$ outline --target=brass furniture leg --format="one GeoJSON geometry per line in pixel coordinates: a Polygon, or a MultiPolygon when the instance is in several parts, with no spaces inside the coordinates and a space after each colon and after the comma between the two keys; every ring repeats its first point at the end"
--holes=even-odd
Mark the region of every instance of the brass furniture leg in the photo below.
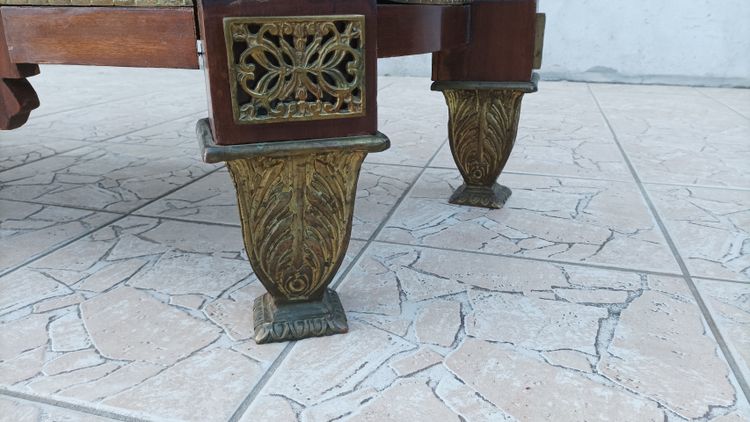
{"type": "Polygon", "coordinates": [[[465,183],[452,194],[449,203],[497,209],[502,207],[511,194],[510,188],[495,183],[510,156],[516,138],[522,98],[525,93],[535,92],[537,88],[538,78],[536,74],[531,82],[434,82],[432,89],[443,91],[449,110],[449,142],[453,157],[465,183]]]}
{"type": "Polygon", "coordinates": [[[382,134],[344,138],[221,146],[214,145],[208,119],[198,122],[198,134],[205,162],[226,161],[236,189],[245,248],[255,274],[268,292],[255,300],[253,312],[256,343],[264,343],[292,340],[347,332],[348,328],[343,308],[336,293],[327,287],[336,273],[345,255],[350,239],[354,203],[360,167],[367,153],[385,150],[389,145],[388,139],[382,134]]]}

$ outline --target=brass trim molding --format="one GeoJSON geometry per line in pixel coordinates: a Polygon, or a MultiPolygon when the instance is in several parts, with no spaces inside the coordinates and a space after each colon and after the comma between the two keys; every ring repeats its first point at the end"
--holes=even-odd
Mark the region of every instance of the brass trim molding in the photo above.
{"type": "Polygon", "coordinates": [[[328,16],[232,17],[224,18],[224,32],[227,51],[231,99],[235,123],[240,124],[258,124],[345,118],[363,116],[365,112],[365,15],[334,15],[328,16]]]}
{"type": "Polygon", "coordinates": [[[202,157],[205,163],[215,163],[258,156],[285,156],[303,154],[321,150],[359,150],[369,152],[380,152],[386,150],[390,147],[390,141],[387,136],[379,132],[373,135],[367,135],[327,139],[314,139],[299,141],[282,141],[221,146],[214,143],[211,127],[208,119],[203,119],[198,122],[196,129],[202,157]]]}
{"type": "Polygon", "coordinates": [[[465,183],[455,191],[448,201],[455,204],[497,209],[502,207],[511,195],[511,189],[496,183],[511,154],[517,134],[522,98],[525,93],[537,91],[538,78],[535,74],[531,82],[435,82],[432,89],[443,91],[449,111],[449,145],[456,164],[465,183]]]}
{"type": "Polygon", "coordinates": [[[504,81],[500,82],[490,81],[436,81],[432,83],[431,90],[435,91],[456,90],[516,90],[525,93],[534,93],[538,91],[538,86],[540,78],[538,72],[533,72],[530,81],[504,81]]]}

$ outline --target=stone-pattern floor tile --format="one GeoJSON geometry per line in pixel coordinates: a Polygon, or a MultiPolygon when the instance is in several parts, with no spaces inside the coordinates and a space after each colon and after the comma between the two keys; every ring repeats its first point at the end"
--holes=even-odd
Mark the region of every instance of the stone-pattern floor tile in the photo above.
{"type": "Polygon", "coordinates": [[[700,92],[710,97],[731,108],[731,109],[749,119],[750,119],[750,90],[746,89],[714,88],[695,88],[700,92]]]}
{"type": "Polygon", "coordinates": [[[175,101],[176,95],[157,91],[150,94],[94,106],[38,117],[30,118],[28,123],[15,131],[18,135],[39,136],[56,136],[63,132],[66,138],[88,141],[99,141],[139,130],[144,128],[204,111],[206,107],[203,93],[191,90],[179,93],[179,101],[175,101]]]}
{"type": "Polygon", "coordinates": [[[698,289],[730,350],[746,379],[750,379],[750,283],[734,283],[695,279],[698,289]]]}
{"type": "Polygon", "coordinates": [[[100,143],[64,153],[4,172],[0,173],[0,198],[25,200],[56,205],[67,205],[107,211],[127,212],[214,169],[216,165],[203,164],[194,148],[183,148],[100,143]]]}
{"type": "Polygon", "coordinates": [[[604,85],[591,85],[622,145],[642,180],[651,183],[670,183],[750,188],[750,147],[747,142],[750,137],[750,120],[728,110],[724,106],[694,90],[659,87],[631,87],[604,85]]]}
{"type": "MultiPolygon", "coordinates": [[[[40,75],[28,79],[39,95],[41,106],[30,115],[32,120],[63,111],[82,108],[103,109],[107,107],[106,103],[160,92],[164,97],[170,97],[180,104],[186,94],[191,98],[205,97],[205,87],[203,71],[193,71],[185,70],[79,66],[42,65],[40,75]]],[[[206,105],[206,101],[202,100],[201,104],[206,105]]]]}
{"type": "MultiPolygon", "coordinates": [[[[227,171],[222,170],[150,204],[137,212],[137,214],[159,217],[167,217],[195,221],[239,225],[235,188],[227,171]]],[[[411,185],[420,169],[410,167],[364,164],[359,177],[352,232],[352,237],[362,239],[370,238],[392,209],[396,202],[411,185]]]]}
{"type": "Polygon", "coordinates": [[[119,217],[115,214],[106,213],[4,200],[0,200],[0,258],[0,273],[10,268],[55,249],[61,244],[107,223],[119,217]]]}
{"type": "MultiPolygon", "coordinates": [[[[585,84],[576,83],[556,84],[542,84],[540,91],[524,97],[517,139],[511,156],[504,171],[511,172],[630,181],[632,177],[594,100],[591,96],[585,84]]],[[[430,165],[434,167],[455,168],[449,145],[445,145],[430,165]]]]}
{"type": "MultiPolygon", "coordinates": [[[[617,146],[612,142],[605,142],[598,140],[564,138],[560,135],[543,133],[539,134],[529,128],[522,114],[518,137],[508,162],[503,173],[521,173],[540,174],[571,177],[578,177],[624,181],[631,181],[632,177],[617,146]]],[[[432,167],[455,168],[456,166],[450,151],[450,146],[446,144],[440,151],[431,165],[432,167]]]]}
{"type": "Polygon", "coordinates": [[[87,142],[59,138],[45,137],[35,137],[30,140],[28,135],[19,135],[14,132],[5,132],[0,132],[0,171],[4,171],[63,152],[88,145],[87,142]]]}
{"type": "MultiPolygon", "coordinates": [[[[294,347],[247,410],[243,420],[362,421],[414,421],[588,420],[637,421],[700,419],[710,420],[731,414],[747,414],[747,406],[683,279],[609,270],[387,244],[374,243],[338,289],[351,323],[348,335],[299,341],[294,347]],[[447,306],[448,301],[460,309],[460,325],[454,341],[445,346],[423,341],[418,316],[447,306]],[[566,299],[558,294],[561,290],[581,292],[566,299]]],[[[455,325],[451,318],[438,319],[445,332],[452,332],[455,325]]]]}
{"type": "Polygon", "coordinates": [[[647,189],[679,252],[693,276],[719,278],[744,281],[750,281],[750,191],[680,186],[646,185],[647,189]]]}
{"type": "MultiPolygon", "coordinates": [[[[132,416],[200,421],[227,420],[284,348],[284,344],[258,347],[253,340],[252,309],[254,297],[265,292],[244,256],[240,228],[130,216],[104,227],[34,262],[0,278],[0,380],[0,386],[17,392],[132,416]],[[194,391],[212,392],[196,398],[194,391]]],[[[342,268],[347,268],[364,246],[364,242],[352,241],[342,268]]]]}
{"type": "Polygon", "coordinates": [[[58,407],[52,406],[15,398],[8,396],[0,396],[0,420],[11,422],[105,422],[114,420],[109,418],[58,407]]]}
{"type": "Polygon", "coordinates": [[[585,262],[637,269],[663,271],[679,273],[677,265],[635,184],[631,183],[504,174],[499,181],[513,189],[513,194],[502,210],[491,210],[451,205],[447,201],[452,192],[461,185],[462,180],[457,170],[427,170],[381,232],[379,239],[401,243],[577,262],[585,262]]]}
{"type": "Polygon", "coordinates": [[[109,143],[126,144],[135,144],[147,146],[179,147],[193,150],[195,156],[200,156],[200,151],[196,131],[196,125],[198,120],[207,116],[206,112],[201,111],[193,115],[175,120],[117,137],[108,141],[109,143]]]}
{"type": "Polygon", "coordinates": [[[378,97],[379,130],[391,139],[391,147],[386,151],[368,155],[366,163],[398,164],[424,167],[446,140],[448,132],[447,128],[448,116],[447,109],[441,92],[430,92],[430,82],[423,78],[388,78],[393,80],[392,84],[380,91],[378,97]]]}

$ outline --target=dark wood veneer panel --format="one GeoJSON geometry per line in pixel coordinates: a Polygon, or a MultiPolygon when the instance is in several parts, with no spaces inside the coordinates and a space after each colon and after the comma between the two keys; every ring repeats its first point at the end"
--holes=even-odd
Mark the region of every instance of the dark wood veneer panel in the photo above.
{"type": "Polygon", "coordinates": [[[16,63],[45,63],[142,67],[197,68],[196,32],[193,9],[189,7],[161,8],[95,7],[2,7],[2,18],[11,60],[16,63]]]}
{"type": "Polygon", "coordinates": [[[537,0],[475,0],[471,5],[471,32],[469,45],[465,48],[444,51],[433,54],[433,81],[521,81],[528,82],[531,78],[534,58],[537,0]]]}
{"type": "Polygon", "coordinates": [[[470,6],[403,5],[381,4],[378,8],[378,57],[389,57],[428,53],[457,48],[466,44],[469,38],[468,25],[470,6]]]}

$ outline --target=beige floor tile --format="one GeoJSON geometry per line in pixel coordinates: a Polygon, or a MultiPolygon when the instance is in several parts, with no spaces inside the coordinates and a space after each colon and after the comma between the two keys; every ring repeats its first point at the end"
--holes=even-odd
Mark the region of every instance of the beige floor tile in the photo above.
{"type": "Polygon", "coordinates": [[[0,418],[9,422],[98,422],[114,421],[107,417],[94,415],[68,409],[29,401],[6,396],[0,396],[0,418]]]}
{"type": "Polygon", "coordinates": [[[695,88],[700,92],[712,98],[729,107],[736,112],[741,114],[750,120],[750,89],[711,88],[695,88]]]}
{"type": "Polygon", "coordinates": [[[750,220],[750,191],[678,186],[646,185],[655,205],[689,270],[693,276],[711,277],[735,280],[750,281],[750,220]]]}
{"type": "Polygon", "coordinates": [[[714,319],[725,341],[746,379],[750,379],[750,304],[747,300],[750,296],[750,283],[738,283],[724,282],[696,279],[696,284],[714,319]]]}
{"type": "MultiPolygon", "coordinates": [[[[80,404],[126,415],[144,415],[149,418],[171,418],[202,421],[227,420],[284,348],[284,344],[259,346],[252,341],[252,306],[254,298],[264,292],[243,254],[240,228],[138,217],[127,217],[0,278],[0,386],[42,398],[80,404]],[[206,395],[194,396],[194,391],[214,391],[206,395]]],[[[363,241],[352,241],[342,268],[346,268],[365,245],[363,241]]]]}
{"type": "MultiPolygon", "coordinates": [[[[239,225],[235,190],[227,171],[222,170],[182,189],[139,210],[137,214],[159,217],[167,217],[202,222],[210,222],[235,225],[239,225]]],[[[364,164],[359,177],[352,232],[353,238],[366,239],[370,238],[377,228],[381,224],[398,200],[408,188],[417,176],[419,169],[410,167],[364,164]]]]}
{"type": "MultiPolygon", "coordinates": [[[[530,420],[587,420],[638,421],[704,417],[709,420],[747,409],[713,338],[707,332],[700,311],[683,279],[457,252],[374,243],[338,289],[352,325],[347,335],[298,342],[245,413],[245,420],[298,416],[299,420],[405,420],[398,417],[410,414],[409,420],[530,420]],[[455,342],[446,346],[433,345],[421,338],[418,316],[446,306],[446,301],[458,305],[461,315],[455,342]],[[417,294],[408,287],[410,276],[421,280],[428,294],[417,294]],[[587,292],[565,300],[557,291],[587,292]],[[613,300],[612,292],[620,292],[625,295],[613,300]],[[401,331],[399,321],[405,321],[407,329],[401,331]]],[[[447,333],[454,329],[450,320],[442,324],[447,333]]]]}
{"type": "Polygon", "coordinates": [[[99,227],[120,216],[113,214],[12,201],[0,200],[0,258],[0,272],[53,250],[60,245],[74,238],[99,227]]]}
{"type": "Polygon", "coordinates": [[[442,94],[430,91],[430,82],[423,78],[395,78],[390,85],[379,92],[378,99],[379,130],[391,139],[391,147],[386,151],[368,155],[366,161],[370,163],[413,165],[414,166],[425,166],[429,160],[438,150],[447,138],[447,126],[448,118],[447,109],[442,94]]]}
{"type": "Polygon", "coordinates": [[[202,94],[187,91],[179,94],[180,101],[175,101],[175,95],[155,90],[150,94],[97,105],[90,107],[30,118],[28,123],[15,131],[20,135],[53,137],[60,133],[65,133],[65,137],[85,141],[99,141],[139,130],[165,122],[198,113],[207,108],[202,94]]]}
{"type": "Polygon", "coordinates": [[[602,85],[591,85],[617,136],[642,180],[646,182],[745,187],[750,187],[750,148],[747,142],[750,137],[750,120],[730,111],[723,105],[692,89],[669,87],[633,87],[602,85]]]}
{"type": "MultiPolygon", "coordinates": [[[[512,154],[504,171],[513,172],[630,181],[632,177],[586,84],[578,83],[556,83],[542,82],[537,93],[529,94],[524,97],[517,139],[512,154]]],[[[431,165],[435,167],[456,168],[448,144],[441,149],[431,165]]]]}
{"type": "MultiPolygon", "coordinates": [[[[40,75],[32,77],[29,81],[38,93],[41,105],[38,109],[32,112],[32,119],[66,110],[89,107],[106,108],[104,103],[161,92],[165,97],[180,98],[186,94],[191,97],[205,97],[204,72],[199,70],[152,69],[138,68],[76,66],[44,65],[41,69],[40,75]]],[[[203,100],[201,104],[205,106],[207,101],[203,100]]]]}
{"type": "Polygon", "coordinates": [[[202,163],[194,147],[182,148],[100,143],[64,153],[4,172],[0,173],[0,198],[26,200],[59,205],[66,205],[118,212],[129,211],[216,168],[216,166],[202,163]]]}
{"type": "Polygon", "coordinates": [[[457,170],[427,170],[381,232],[379,239],[402,243],[578,262],[586,262],[638,269],[675,272],[679,270],[666,243],[635,185],[631,183],[533,176],[505,175],[499,181],[510,187],[514,192],[502,210],[491,210],[451,205],[446,200],[462,182],[457,170]]]}
{"type": "MultiPolygon", "coordinates": [[[[521,125],[515,147],[503,172],[508,173],[523,173],[616,180],[621,181],[631,181],[632,177],[617,146],[612,142],[605,142],[600,140],[578,139],[574,137],[565,138],[558,134],[540,133],[526,124],[527,119],[522,116],[521,125]]],[[[440,151],[430,166],[434,167],[456,168],[450,149],[447,143],[440,151]]]]}
{"type": "Polygon", "coordinates": [[[200,157],[200,151],[196,131],[196,125],[198,120],[208,116],[203,112],[199,112],[190,116],[154,126],[111,139],[106,142],[116,144],[136,144],[146,146],[159,146],[185,149],[193,152],[193,156],[200,157]]]}
{"type": "Polygon", "coordinates": [[[88,145],[87,142],[66,139],[46,137],[31,137],[28,135],[22,135],[15,132],[5,132],[0,132],[0,171],[4,171],[63,152],[88,145]]]}

